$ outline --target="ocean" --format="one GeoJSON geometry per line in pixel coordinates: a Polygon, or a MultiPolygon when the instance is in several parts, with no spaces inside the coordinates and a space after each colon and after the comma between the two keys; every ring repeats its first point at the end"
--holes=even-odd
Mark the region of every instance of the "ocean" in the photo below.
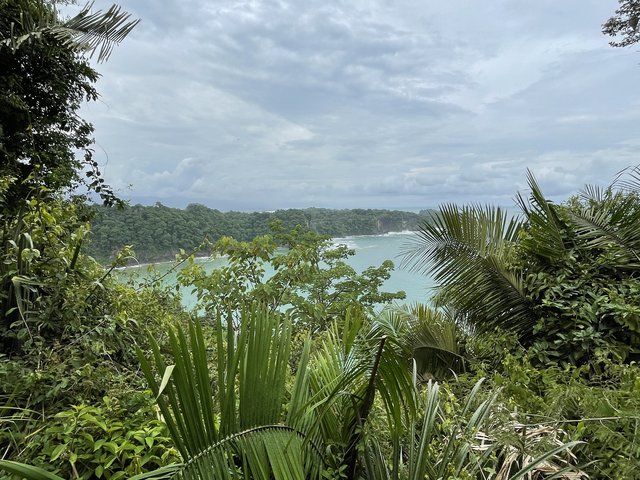
{"type": "MultiPolygon", "coordinates": [[[[347,263],[353,267],[358,273],[371,266],[378,266],[385,260],[390,260],[394,262],[395,268],[390,277],[384,284],[380,290],[384,291],[393,292],[401,290],[406,293],[406,298],[401,303],[427,302],[432,293],[433,281],[427,276],[411,271],[406,267],[402,266],[402,253],[416,238],[416,233],[407,231],[403,232],[393,232],[381,235],[353,236],[332,239],[333,244],[343,244],[354,250],[355,254],[347,259],[347,263]]],[[[208,272],[225,264],[225,259],[216,259],[202,258],[197,260],[208,272]]],[[[195,307],[196,299],[189,289],[181,288],[183,306],[188,309],[195,307]]],[[[126,268],[124,275],[138,275],[143,279],[149,276],[147,266],[126,268]]],[[[161,263],[153,266],[157,272],[162,275],[169,271],[174,263],[161,263]]],[[[163,278],[163,282],[168,285],[175,285],[177,273],[174,271],[163,278]]]]}

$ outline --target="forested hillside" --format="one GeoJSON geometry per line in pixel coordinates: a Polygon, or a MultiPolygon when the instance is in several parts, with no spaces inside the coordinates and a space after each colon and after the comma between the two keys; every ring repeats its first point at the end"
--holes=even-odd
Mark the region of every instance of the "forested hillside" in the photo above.
{"type": "Polygon", "coordinates": [[[274,212],[223,212],[198,204],[190,204],[184,209],[170,208],[158,203],[152,206],[137,205],[120,209],[112,209],[99,206],[93,207],[96,213],[91,226],[91,244],[88,248],[88,253],[101,260],[108,260],[125,245],[133,245],[138,260],[143,262],[172,259],[175,253],[181,249],[192,251],[200,246],[205,238],[214,241],[223,236],[230,236],[239,240],[247,241],[270,232],[270,223],[279,220],[287,231],[299,225],[321,234],[336,237],[351,235],[363,235],[380,234],[392,231],[415,230],[428,216],[430,211],[426,210],[416,213],[390,210],[360,209],[338,210],[315,208],[278,210],[274,212]]]}

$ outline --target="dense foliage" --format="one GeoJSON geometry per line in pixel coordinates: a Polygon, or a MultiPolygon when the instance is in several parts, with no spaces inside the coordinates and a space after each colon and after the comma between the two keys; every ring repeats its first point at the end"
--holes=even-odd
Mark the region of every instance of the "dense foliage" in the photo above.
{"type": "Polygon", "coordinates": [[[588,186],[577,196],[562,204],[556,204],[546,199],[533,177],[529,175],[530,197],[518,197],[523,215],[509,220],[500,209],[445,205],[430,223],[423,224],[418,241],[407,257],[415,265],[431,273],[439,284],[436,302],[454,312],[458,323],[467,333],[465,351],[471,358],[468,366],[484,375],[494,371],[496,381],[519,409],[531,416],[548,418],[580,439],[589,439],[591,446],[581,450],[583,462],[595,461],[587,470],[597,478],[634,478],[634,465],[640,464],[640,450],[637,446],[637,361],[640,356],[640,262],[640,224],[639,169],[633,168],[607,188],[588,186]],[[496,345],[505,345],[503,358],[495,355],[496,345]],[[494,333],[502,330],[510,340],[505,343],[494,333]]]}
{"type": "Polygon", "coordinates": [[[381,234],[391,231],[415,230],[428,211],[417,213],[386,210],[355,209],[351,210],[335,210],[312,208],[301,210],[294,209],[271,212],[222,212],[197,204],[190,204],[185,210],[166,207],[159,203],[154,206],[137,205],[119,210],[95,207],[97,213],[92,221],[92,241],[87,253],[107,262],[124,245],[133,245],[136,251],[137,259],[142,262],[173,259],[175,254],[181,249],[192,251],[200,246],[205,239],[216,241],[225,235],[243,241],[249,241],[256,237],[270,233],[270,226],[273,221],[281,221],[285,229],[290,230],[299,225],[310,229],[320,234],[334,236],[381,234]]]}
{"type": "Polygon", "coordinates": [[[510,219],[498,208],[444,206],[431,222],[422,227],[415,247],[408,255],[416,267],[424,266],[440,284],[437,301],[455,309],[465,322],[478,332],[490,332],[498,327],[514,332],[518,339],[541,364],[579,365],[588,364],[597,369],[597,362],[606,358],[629,362],[638,358],[640,297],[638,287],[640,204],[633,170],[632,181],[602,189],[587,187],[582,194],[561,206],[546,200],[534,178],[529,175],[530,198],[519,198],[523,216],[510,219]]]}
{"type": "Polygon", "coordinates": [[[56,9],[48,2],[25,0],[1,0],[0,5],[0,133],[0,175],[15,179],[4,192],[5,211],[14,213],[21,208],[21,201],[41,186],[53,191],[68,190],[83,185],[98,194],[107,206],[119,202],[102,177],[97,162],[93,160],[93,126],[78,115],[78,110],[84,101],[97,99],[97,93],[93,85],[99,76],[82,54],[88,48],[99,49],[101,59],[107,56],[114,43],[118,42],[138,23],[128,21],[129,15],[114,7],[107,12],[90,13],[90,5],[83,8],[79,14],[63,22],[58,19],[56,9]]]}
{"type": "MultiPolygon", "coordinates": [[[[75,52],[71,50],[51,32],[44,32],[39,38],[24,42],[17,48],[0,45],[0,112],[0,146],[0,164],[2,168],[2,175],[17,178],[5,192],[5,207],[15,211],[19,206],[19,200],[27,196],[33,187],[46,184],[50,188],[57,189],[65,187],[78,180],[78,170],[82,163],[74,154],[74,149],[84,150],[90,159],[92,126],[78,116],[77,111],[84,100],[96,100],[97,94],[93,85],[98,75],[86,61],[79,60],[75,52]]],[[[36,2],[3,0],[0,5],[0,38],[5,39],[26,34],[33,23],[45,22],[53,14],[50,8],[36,2]]]]}
{"type": "MultiPolygon", "coordinates": [[[[169,292],[125,286],[111,280],[109,271],[79,252],[89,232],[88,213],[83,198],[67,196],[81,182],[101,195],[107,204],[116,202],[112,193],[100,177],[97,164],[91,159],[92,126],[77,115],[83,101],[97,98],[93,83],[98,77],[83,54],[88,44],[107,48],[131,27],[117,8],[106,14],[91,14],[84,8],[80,15],[60,24],[50,3],[22,0],[0,1],[0,402],[0,443],[3,458],[21,459],[50,466],[68,478],[101,470],[110,476],[120,471],[134,473],[175,459],[163,425],[156,418],[151,397],[146,393],[132,345],[146,349],[146,329],[162,339],[167,325],[183,319],[178,299],[169,292]],[[82,42],[72,42],[76,32],[82,36],[82,42]]],[[[125,251],[113,266],[128,256],[125,251]]]]}
{"type": "MultiPolygon", "coordinates": [[[[499,209],[445,205],[421,224],[419,240],[408,259],[440,282],[431,306],[387,305],[403,294],[378,290],[393,266],[389,261],[358,274],[345,261],[351,253],[344,247],[330,248],[326,238],[312,230],[338,235],[410,228],[414,217],[381,211],[288,210],[271,214],[223,214],[198,206],[188,207],[194,227],[187,230],[178,210],[161,207],[131,207],[129,213],[158,212],[158,229],[141,238],[163,237],[172,223],[190,234],[188,247],[206,248],[229,259],[226,266],[208,274],[191,261],[180,275],[180,283],[194,289],[200,302],[197,310],[185,312],[173,287],[154,279],[141,284],[116,282],[110,274],[133,255],[131,248],[120,249],[107,269],[81,251],[89,238],[91,209],[85,199],[67,195],[79,180],[84,163],[73,156],[75,142],[88,149],[91,127],[76,115],[81,99],[94,94],[83,48],[100,44],[69,38],[70,25],[82,25],[88,14],[58,31],[50,3],[37,0],[0,0],[0,57],[10,68],[0,70],[1,100],[0,241],[0,469],[12,478],[59,479],[351,479],[635,479],[640,461],[640,369],[638,365],[640,325],[640,170],[632,169],[606,189],[590,187],[562,205],[548,201],[530,174],[530,197],[520,198],[521,218],[511,219],[499,209]],[[34,100],[23,87],[37,79],[34,96],[55,89],[60,111],[46,99],[34,100]],[[226,215],[238,238],[215,236],[226,215]],[[35,51],[49,71],[34,72],[35,51]],[[268,236],[263,229],[273,219],[281,221],[268,236]],[[197,228],[212,239],[203,245],[197,228]]],[[[106,43],[127,33],[118,9],[110,9],[98,30],[106,43]]],[[[149,255],[162,255],[179,247],[178,229],[163,244],[149,255]]],[[[93,163],[89,162],[89,186],[103,192],[93,163]]],[[[112,218],[112,210],[101,210],[102,222],[112,218]]],[[[153,223],[139,221],[140,231],[153,223]]]]}

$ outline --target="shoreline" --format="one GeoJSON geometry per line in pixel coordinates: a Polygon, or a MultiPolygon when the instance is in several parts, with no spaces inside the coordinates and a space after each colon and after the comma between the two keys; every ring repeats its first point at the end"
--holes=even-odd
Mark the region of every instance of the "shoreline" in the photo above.
{"type": "MultiPolygon", "coordinates": [[[[403,230],[399,231],[390,231],[385,233],[379,234],[350,235],[339,237],[330,237],[330,240],[336,244],[341,244],[334,241],[349,240],[356,238],[367,237],[380,237],[403,236],[407,236],[415,234],[418,230],[403,230]]],[[[117,271],[122,272],[129,270],[139,269],[145,267],[175,263],[175,258],[171,259],[167,258],[167,259],[134,264],[116,268],[117,271]]],[[[212,256],[199,256],[194,258],[196,261],[215,260],[210,257],[212,256]]],[[[218,256],[216,259],[225,258],[222,256],[218,256]]]]}
{"type": "MultiPolygon", "coordinates": [[[[133,265],[128,265],[124,267],[117,267],[116,270],[121,271],[125,271],[131,269],[136,269],[158,265],[176,263],[175,259],[171,260],[162,260],[151,262],[138,263],[133,265]]],[[[212,260],[211,256],[199,256],[194,258],[194,260],[212,260]]],[[[224,257],[220,256],[219,259],[224,257]]]]}

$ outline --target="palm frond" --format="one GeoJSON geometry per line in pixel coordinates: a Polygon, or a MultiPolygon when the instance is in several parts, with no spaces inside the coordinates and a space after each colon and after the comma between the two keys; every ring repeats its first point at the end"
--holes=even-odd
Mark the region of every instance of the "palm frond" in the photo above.
{"type": "Polygon", "coordinates": [[[187,461],[176,475],[178,479],[193,480],[251,478],[259,480],[287,480],[301,478],[320,478],[320,471],[324,463],[321,452],[312,442],[308,442],[304,434],[284,425],[266,425],[239,432],[223,439],[187,461]]]}
{"type": "Polygon", "coordinates": [[[584,186],[582,190],[579,193],[579,197],[584,200],[588,202],[602,202],[606,196],[609,190],[596,185],[591,185],[589,184],[584,186]]]}
{"type": "Polygon", "coordinates": [[[184,465],[181,464],[171,464],[152,471],[139,474],[132,477],[128,480],[169,480],[175,477],[184,465]]]}
{"type": "Polygon", "coordinates": [[[614,258],[616,267],[638,268],[640,264],[640,231],[637,227],[640,223],[640,208],[636,212],[636,218],[627,224],[616,224],[612,217],[611,212],[604,209],[595,209],[591,208],[576,212],[570,212],[570,216],[577,228],[578,238],[586,241],[588,246],[595,247],[603,247],[609,245],[617,246],[617,253],[614,258]]]}
{"type": "Polygon", "coordinates": [[[365,478],[372,479],[389,479],[396,480],[398,477],[397,467],[391,471],[379,442],[373,437],[369,437],[367,440],[366,451],[364,457],[364,463],[366,475],[365,478]]]}
{"type": "Polygon", "coordinates": [[[357,455],[358,471],[368,457],[366,436],[362,435],[366,428],[374,394],[379,397],[386,413],[386,428],[392,439],[398,443],[404,427],[414,418],[416,409],[413,384],[401,341],[380,322],[369,323],[361,312],[349,310],[342,322],[334,322],[312,358],[308,370],[308,379],[303,380],[309,387],[307,418],[308,432],[312,439],[319,438],[318,442],[330,445],[343,445],[345,449],[342,453],[349,470],[353,474],[354,462],[353,453],[364,448],[365,452],[357,455]]]}
{"type": "Polygon", "coordinates": [[[510,250],[517,239],[523,224],[520,219],[512,217],[502,209],[495,207],[468,206],[462,207],[450,204],[441,206],[438,214],[421,226],[415,242],[405,249],[403,265],[410,265],[412,269],[428,273],[435,281],[440,291],[440,298],[460,311],[471,325],[481,331],[490,331],[497,327],[522,333],[528,331],[535,321],[531,312],[531,307],[525,296],[521,272],[509,267],[510,250]]]}
{"type": "Polygon", "coordinates": [[[105,11],[100,10],[91,13],[93,2],[85,6],[78,14],[58,26],[54,27],[54,32],[61,37],[72,38],[74,42],[93,54],[98,51],[97,61],[101,62],[108,59],[115,45],[119,44],[135,27],[141,20],[131,20],[131,14],[123,10],[117,5],[113,5],[105,11]]]}
{"type": "Polygon", "coordinates": [[[490,396],[472,411],[473,405],[478,402],[477,398],[482,384],[482,379],[474,387],[468,396],[463,409],[463,417],[470,415],[470,419],[463,423],[454,424],[453,431],[447,433],[446,438],[439,439],[440,448],[435,451],[431,448],[433,442],[437,440],[440,434],[438,426],[443,417],[440,405],[439,384],[429,382],[425,399],[423,416],[421,420],[421,429],[418,429],[418,421],[413,425],[411,438],[418,439],[410,444],[408,455],[408,480],[424,479],[433,480],[444,478],[458,478],[464,469],[472,477],[474,473],[479,474],[490,459],[491,448],[485,448],[480,454],[476,453],[474,440],[483,423],[487,421],[496,398],[496,393],[490,396]]]}
{"type": "Polygon", "coordinates": [[[59,19],[56,11],[42,4],[39,8],[23,11],[18,19],[12,23],[9,36],[0,40],[0,46],[7,46],[14,49],[19,48],[23,45],[42,38],[46,35],[52,35],[60,41],[72,48],[86,52],[91,56],[97,54],[97,61],[102,62],[108,59],[114,47],[120,43],[136,26],[141,20],[131,20],[131,14],[123,10],[118,5],[113,5],[105,11],[100,10],[92,12],[93,2],[84,6],[78,14],[64,21],[59,19]]]}
{"type": "Polygon", "coordinates": [[[394,305],[386,308],[382,313],[382,318],[392,324],[401,323],[405,326],[402,334],[417,364],[417,368],[422,378],[441,379],[447,377],[452,373],[458,373],[465,370],[465,359],[460,353],[460,342],[463,335],[462,330],[456,318],[447,315],[444,309],[439,310],[422,304],[408,305],[394,305]]]}
{"type": "Polygon", "coordinates": [[[189,326],[189,339],[181,329],[170,331],[170,343],[174,364],[172,374],[163,391],[158,376],[163,377],[168,368],[157,344],[153,338],[148,338],[154,355],[151,361],[147,360],[139,349],[138,354],[141,367],[153,393],[157,398],[157,403],[176,446],[184,459],[191,458],[219,440],[220,436],[214,418],[213,391],[211,387],[205,344],[202,329],[199,323],[191,322],[189,326]]]}
{"type": "Polygon", "coordinates": [[[527,180],[530,190],[529,198],[525,199],[520,192],[516,197],[516,201],[528,221],[528,229],[531,233],[529,237],[521,242],[524,246],[537,255],[552,261],[565,255],[567,248],[564,242],[563,228],[562,221],[558,215],[556,205],[545,198],[541,189],[532,173],[527,171],[527,180]]]}
{"type": "Polygon", "coordinates": [[[291,341],[291,324],[288,317],[281,318],[276,313],[270,313],[264,306],[251,309],[242,316],[241,333],[246,336],[246,342],[240,356],[238,378],[238,411],[239,425],[241,429],[281,422],[285,393],[285,383],[289,372],[288,365],[291,341]]]}
{"type": "MultiPolygon", "coordinates": [[[[149,361],[139,354],[143,370],[153,392],[158,398],[158,403],[170,431],[184,458],[191,458],[224,437],[252,427],[279,423],[282,417],[291,335],[291,323],[276,313],[270,313],[266,307],[257,305],[242,312],[240,328],[236,331],[231,320],[223,321],[221,315],[217,316],[216,324],[217,356],[217,392],[212,387],[205,342],[201,325],[195,321],[190,323],[188,336],[180,329],[170,333],[170,344],[175,365],[169,382],[164,379],[165,389],[161,393],[161,385],[149,361]],[[219,422],[213,417],[216,410],[220,415],[219,422]]],[[[155,369],[160,375],[168,368],[154,340],[150,339],[154,354],[153,359],[155,369]]]]}
{"type": "Polygon", "coordinates": [[[569,211],[570,218],[576,227],[577,240],[584,241],[587,247],[600,248],[608,248],[614,268],[638,268],[640,264],[640,204],[640,198],[637,193],[630,191],[613,191],[614,184],[598,194],[591,189],[585,188],[585,198],[587,205],[580,208],[574,208],[569,211]]]}
{"type": "Polygon", "coordinates": [[[386,337],[382,337],[380,341],[371,371],[362,397],[355,408],[355,414],[347,426],[349,438],[348,438],[344,455],[343,465],[346,467],[345,472],[348,478],[355,478],[358,465],[358,450],[364,437],[364,432],[363,428],[367,421],[375,398],[376,390],[376,382],[383,352],[386,340],[386,337]]]}
{"type": "Polygon", "coordinates": [[[640,193],[640,166],[632,166],[634,167],[629,167],[622,170],[617,174],[612,184],[612,187],[620,189],[624,191],[637,194],[640,193]]]}
{"type": "MultiPolygon", "coordinates": [[[[291,339],[291,324],[288,318],[261,305],[252,305],[242,312],[238,328],[228,317],[225,321],[219,313],[215,323],[217,351],[216,377],[213,383],[202,326],[197,322],[190,322],[188,335],[180,329],[170,332],[170,343],[173,365],[168,367],[155,342],[150,338],[154,357],[148,362],[139,351],[143,371],[152,389],[170,433],[184,460],[172,475],[183,479],[234,478],[279,479],[318,478],[323,461],[311,435],[293,426],[279,424],[285,419],[285,385],[289,370],[288,362],[291,339]]],[[[294,410],[289,416],[305,429],[312,423],[309,418],[315,411],[308,401],[306,372],[302,371],[296,394],[301,396],[290,400],[294,410]]],[[[302,359],[303,365],[308,361],[309,347],[308,341],[302,359]]]]}
{"type": "Polygon", "coordinates": [[[385,347],[382,353],[376,383],[376,389],[385,407],[389,429],[392,437],[399,437],[404,429],[417,414],[418,408],[417,399],[415,395],[414,380],[408,367],[409,363],[405,354],[407,346],[404,338],[398,330],[388,328],[388,323],[382,318],[376,318],[373,323],[365,339],[364,348],[370,352],[375,351],[373,347],[383,338],[385,338],[385,347]]]}

